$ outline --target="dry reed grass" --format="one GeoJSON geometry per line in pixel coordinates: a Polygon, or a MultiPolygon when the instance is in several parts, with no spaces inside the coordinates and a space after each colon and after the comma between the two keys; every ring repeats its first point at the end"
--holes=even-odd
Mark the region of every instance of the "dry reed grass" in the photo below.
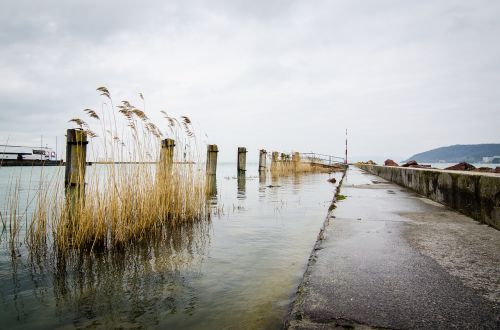
{"type": "Polygon", "coordinates": [[[109,91],[104,86],[96,89],[109,105],[103,105],[100,111],[85,108],[85,112],[99,127],[98,131],[81,118],[74,118],[70,120],[90,138],[90,154],[93,160],[104,159],[108,164],[91,166],[85,174],[86,165],[78,167],[76,182],[86,182],[85,185],[66,188],[60,179],[61,173],[42,183],[36,198],[36,204],[27,235],[27,243],[35,250],[46,245],[51,239],[60,251],[105,248],[120,248],[134,242],[146,241],[163,231],[188,223],[199,221],[207,218],[204,171],[200,169],[199,154],[195,135],[190,118],[184,116],[179,119],[170,116],[163,111],[170,137],[176,141],[174,161],[182,161],[182,164],[172,164],[166,157],[154,165],[150,163],[159,160],[160,143],[165,134],[146,116],[144,97],[140,94],[143,105],[141,109],[124,100],[115,108],[109,91]]]}
{"type": "Polygon", "coordinates": [[[271,175],[275,177],[284,176],[303,174],[312,173],[327,173],[334,172],[336,169],[332,167],[325,167],[314,165],[310,159],[306,160],[301,159],[299,153],[293,153],[290,155],[285,154],[277,155],[274,152],[271,156],[271,165],[269,168],[271,175]]]}

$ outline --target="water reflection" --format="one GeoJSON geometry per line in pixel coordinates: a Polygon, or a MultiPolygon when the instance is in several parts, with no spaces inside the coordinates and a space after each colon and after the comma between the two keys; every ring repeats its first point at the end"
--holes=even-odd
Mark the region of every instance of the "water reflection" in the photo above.
{"type": "Polygon", "coordinates": [[[246,199],[246,179],[245,172],[239,172],[237,178],[237,198],[238,200],[242,200],[246,199]]]}
{"type": "Polygon", "coordinates": [[[261,185],[266,183],[266,178],[267,176],[265,171],[259,171],[259,182],[261,185]]]}
{"type": "Polygon", "coordinates": [[[216,175],[207,175],[206,180],[206,192],[208,199],[207,198],[209,205],[214,206],[217,204],[217,188],[216,175]]]}
{"type": "Polygon", "coordinates": [[[267,176],[265,171],[259,171],[259,180],[258,193],[259,201],[262,202],[265,198],[266,184],[266,180],[267,176]]]}
{"type": "Polygon", "coordinates": [[[298,194],[300,192],[301,182],[301,177],[302,177],[300,173],[295,173],[293,177],[293,190],[295,194],[298,194]]]}
{"type": "Polygon", "coordinates": [[[16,312],[16,318],[18,321],[22,319],[26,316],[26,312],[24,311],[23,304],[22,285],[18,275],[18,269],[21,264],[21,260],[14,255],[12,255],[12,260],[11,264],[12,270],[12,289],[11,296],[14,304],[14,308],[16,312]]]}
{"type": "Polygon", "coordinates": [[[159,323],[163,314],[181,314],[192,315],[197,308],[200,294],[192,283],[199,275],[202,262],[209,244],[210,224],[204,220],[197,223],[188,223],[167,228],[162,233],[149,238],[146,242],[129,245],[125,248],[111,250],[101,253],[59,253],[53,250],[38,254],[34,253],[23,264],[19,258],[12,258],[11,262],[12,281],[7,292],[3,291],[7,283],[0,283],[2,302],[16,312],[16,323],[9,324],[8,310],[0,311],[1,318],[7,321],[6,327],[20,326],[30,318],[35,305],[51,306],[58,318],[44,325],[50,327],[62,323],[82,327],[142,327],[159,323]],[[34,299],[24,300],[30,290],[34,299]]]}

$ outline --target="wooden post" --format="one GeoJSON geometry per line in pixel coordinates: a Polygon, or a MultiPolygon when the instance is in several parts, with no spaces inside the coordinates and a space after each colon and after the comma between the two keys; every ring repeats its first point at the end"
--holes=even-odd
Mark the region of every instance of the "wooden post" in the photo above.
{"type": "Polygon", "coordinates": [[[86,150],[88,142],[86,133],[82,130],[72,129],[68,129],[67,132],[66,161],[65,168],[65,188],[66,204],[68,208],[68,216],[66,225],[70,228],[73,227],[79,223],[78,217],[80,213],[77,211],[81,209],[85,202],[85,183],[86,161],[86,150]]]}
{"type": "Polygon", "coordinates": [[[217,156],[218,150],[217,145],[208,145],[207,148],[206,174],[206,193],[213,198],[215,198],[217,194],[216,174],[217,160],[217,156]]]}
{"type": "Polygon", "coordinates": [[[259,172],[264,172],[266,169],[266,158],[267,154],[266,150],[262,149],[259,152],[259,172]]]}
{"type": "Polygon", "coordinates": [[[246,170],[246,155],[247,151],[245,147],[238,147],[237,166],[238,173],[247,171],[246,170]]]}
{"type": "Polygon", "coordinates": [[[208,175],[216,175],[217,160],[217,156],[218,150],[217,145],[213,144],[214,145],[208,145],[207,148],[206,174],[208,175]]]}
{"type": "Polygon", "coordinates": [[[174,153],[175,141],[168,138],[161,141],[160,158],[157,169],[157,176],[158,184],[165,184],[169,177],[171,173],[172,166],[174,153]]]}
{"type": "Polygon", "coordinates": [[[86,151],[88,142],[86,133],[82,130],[72,129],[68,129],[67,132],[66,160],[65,171],[65,188],[74,187],[83,187],[85,182],[86,160],[86,151]]]}
{"type": "Polygon", "coordinates": [[[160,157],[160,161],[166,165],[171,166],[173,163],[174,149],[175,145],[175,141],[172,139],[166,138],[168,139],[162,140],[161,144],[160,157]]]}

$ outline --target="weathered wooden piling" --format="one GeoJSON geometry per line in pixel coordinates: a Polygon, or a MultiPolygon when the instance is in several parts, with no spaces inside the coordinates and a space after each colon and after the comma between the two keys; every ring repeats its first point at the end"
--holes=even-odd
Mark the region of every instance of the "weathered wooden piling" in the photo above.
{"type": "Polygon", "coordinates": [[[259,172],[265,172],[266,170],[266,161],[267,151],[263,149],[262,148],[259,152],[259,172]]]}
{"type": "Polygon", "coordinates": [[[207,148],[206,174],[206,191],[207,195],[212,196],[216,196],[217,194],[216,176],[217,160],[217,156],[218,150],[217,145],[208,145],[207,148]]]}
{"type": "Polygon", "coordinates": [[[171,176],[174,153],[175,144],[175,140],[167,138],[161,141],[160,158],[157,167],[157,184],[161,185],[168,181],[170,176],[171,176]]]}
{"type": "Polygon", "coordinates": [[[245,147],[238,147],[237,163],[237,167],[238,173],[247,171],[246,170],[246,155],[247,151],[245,147]]]}
{"type": "Polygon", "coordinates": [[[214,145],[208,145],[207,148],[206,174],[208,175],[216,175],[217,161],[217,157],[218,149],[217,145],[213,144],[214,145]]]}
{"type": "Polygon", "coordinates": [[[77,129],[68,129],[67,132],[66,158],[65,173],[65,188],[78,187],[83,187],[85,182],[86,163],[87,145],[88,144],[86,131],[77,129]]]}
{"type": "Polygon", "coordinates": [[[175,140],[168,138],[161,141],[160,160],[163,164],[170,166],[173,164],[173,160],[175,144],[175,140]]]}
{"type": "Polygon", "coordinates": [[[65,194],[68,211],[67,225],[69,228],[78,224],[78,211],[85,202],[85,181],[87,144],[88,144],[86,132],[78,129],[68,129],[67,132],[66,158],[65,171],[65,194]]]}

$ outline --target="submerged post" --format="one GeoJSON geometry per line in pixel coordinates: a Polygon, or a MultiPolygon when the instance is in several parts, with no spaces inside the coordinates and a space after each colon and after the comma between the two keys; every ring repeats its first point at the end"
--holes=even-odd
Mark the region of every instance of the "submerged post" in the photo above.
{"type": "Polygon", "coordinates": [[[238,173],[247,171],[246,170],[246,155],[247,151],[245,147],[238,147],[237,163],[237,167],[238,173]]]}
{"type": "Polygon", "coordinates": [[[265,172],[266,168],[266,158],[267,154],[266,150],[262,149],[259,152],[259,172],[265,172]]]}
{"type": "Polygon", "coordinates": [[[87,134],[83,130],[73,129],[68,129],[67,132],[66,160],[65,171],[65,188],[78,187],[84,187],[86,165],[86,152],[88,142],[87,139],[87,134]]]}

